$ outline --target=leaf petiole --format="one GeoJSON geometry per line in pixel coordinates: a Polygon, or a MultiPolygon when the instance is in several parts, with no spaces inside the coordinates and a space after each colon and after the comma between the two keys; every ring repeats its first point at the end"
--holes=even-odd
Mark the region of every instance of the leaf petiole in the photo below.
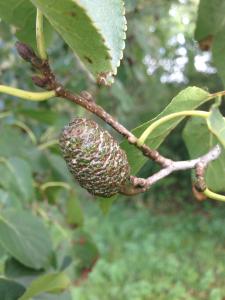
{"type": "Polygon", "coordinates": [[[138,145],[141,146],[143,145],[148,137],[156,128],[172,119],[183,116],[192,116],[201,117],[206,119],[209,115],[209,112],[196,110],[191,110],[189,111],[183,111],[170,114],[159,119],[151,124],[142,134],[139,138],[138,141],[138,145]]]}
{"type": "Polygon", "coordinates": [[[47,59],[47,55],[45,45],[45,41],[43,27],[43,15],[41,11],[37,7],[36,24],[36,38],[38,53],[40,57],[42,60],[46,60],[47,59]]]}
{"type": "Polygon", "coordinates": [[[203,191],[203,193],[204,195],[213,200],[217,200],[220,201],[225,202],[225,196],[220,194],[215,193],[210,190],[207,188],[203,191]]]}
{"type": "Polygon", "coordinates": [[[65,189],[69,191],[72,189],[70,185],[64,182],[49,182],[42,184],[40,187],[41,190],[44,191],[49,188],[56,187],[60,187],[65,189]]]}
{"type": "Polygon", "coordinates": [[[0,93],[3,93],[14,96],[30,101],[43,101],[52,98],[56,96],[56,92],[55,91],[37,92],[31,92],[20,89],[15,88],[3,85],[0,85],[0,93]]]}

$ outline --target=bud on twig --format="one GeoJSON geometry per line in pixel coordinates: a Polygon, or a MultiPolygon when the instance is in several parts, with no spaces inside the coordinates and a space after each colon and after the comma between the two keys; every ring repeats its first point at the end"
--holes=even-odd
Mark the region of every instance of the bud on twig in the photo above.
{"type": "Polygon", "coordinates": [[[26,61],[31,62],[32,59],[36,57],[36,55],[32,48],[27,45],[24,43],[20,42],[16,42],[16,47],[17,51],[22,58],[26,61]]]}
{"type": "Polygon", "coordinates": [[[48,83],[48,79],[44,77],[34,76],[32,76],[32,80],[34,83],[36,85],[42,88],[46,87],[47,83],[48,83]]]}
{"type": "Polygon", "coordinates": [[[26,61],[31,63],[33,67],[39,70],[42,68],[43,61],[36,55],[32,48],[27,45],[26,44],[21,42],[17,42],[16,44],[16,48],[20,56],[26,61]]]}

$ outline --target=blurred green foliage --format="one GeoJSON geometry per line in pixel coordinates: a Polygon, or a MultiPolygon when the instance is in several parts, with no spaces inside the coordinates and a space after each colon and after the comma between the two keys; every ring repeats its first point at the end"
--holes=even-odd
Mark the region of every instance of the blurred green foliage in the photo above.
{"type": "MultiPolygon", "coordinates": [[[[85,300],[99,299],[106,300],[149,300],[153,299],[168,300],[176,300],[180,299],[191,300],[220,300],[224,299],[225,293],[224,283],[225,269],[224,239],[225,235],[223,228],[224,220],[224,214],[223,203],[216,207],[201,204],[197,205],[183,204],[182,209],[177,207],[172,208],[168,206],[166,210],[164,204],[147,207],[137,200],[136,204],[126,206],[122,204],[113,206],[111,212],[105,218],[101,218],[101,212],[95,208],[89,206],[89,217],[86,226],[87,230],[92,233],[99,246],[102,256],[91,274],[88,280],[73,290],[74,299],[85,300]]],[[[166,198],[165,203],[170,199],[166,198]]]]}
{"type": "MultiPolygon", "coordinates": [[[[120,197],[109,216],[104,216],[98,211],[97,204],[92,202],[92,198],[73,181],[62,158],[56,141],[62,128],[73,116],[85,116],[95,118],[79,107],[60,99],[54,99],[41,103],[33,103],[9,96],[0,94],[0,173],[0,208],[8,216],[0,221],[0,237],[9,235],[14,242],[18,230],[17,243],[4,243],[2,237],[0,251],[0,274],[10,280],[1,279],[0,291],[9,289],[13,285],[14,298],[19,297],[32,281],[46,274],[56,272],[61,279],[65,275],[71,278],[71,289],[58,295],[45,293],[33,298],[43,300],[96,299],[136,300],[159,299],[204,299],[221,300],[225,297],[224,282],[223,206],[196,204],[191,194],[191,185],[189,171],[175,174],[159,183],[148,192],[133,199],[120,197]],[[41,261],[27,261],[33,254],[33,250],[23,245],[25,235],[27,239],[34,237],[37,244],[46,247],[41,261]],[[44,227],[43,232],[48,231],[47,237],[35,234],[38,227],[44,227]],[[32,215],[39,220],[34,224],[29,222],[32,215]],[[16,213],[12,209],[19,212],[16,218],[8,217],[16,213]],[[63,187],[58,182],[69,184],[63,187]],[[23,210],[27,211],[25,218],[23,210]]],[[[128,28],[125,52],[115,82],[110,88],[98,86],[93,82],[69,48],[55,32],[48,50],[50,61],[56,74],[67,87],[77,92],[84,90],[90,91],[100,104],[124,125],[131,129],[151,119],[163,110],[173,97],[186,87],[194,85],[211,92],[223,90],[222,81],[218,75],[209,51],[202,51],[194,39],[194,34],[197,17],[198,0],[126,0],[128,28]]],[[[38,90],[31,81],[32,69],[17,56],[14,46],[15,42],[15,27],[11,27],[1,20],[0,25],[0,71],[1,83],[34,91],[38,90]]],[[[182,138],[182,131],[186,122],[182,122],[166,140],[160,148],[163,154],[177,160],[189,158],[182,138]]],[[[145,177],[158,169],[149,161],[141,170],[139,174],[145,177]]]]}

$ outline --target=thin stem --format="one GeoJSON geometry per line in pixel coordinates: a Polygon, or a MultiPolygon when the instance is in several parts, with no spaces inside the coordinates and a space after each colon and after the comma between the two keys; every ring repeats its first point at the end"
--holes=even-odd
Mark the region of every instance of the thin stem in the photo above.
{"type": "Polygon", "coordinates": [[[13,167],[7,159],[3,157],[0,157],[0,163],[1,163],[5,164],[10,171],[11,172],[13,173],[14,172],[13,167]]]}
{"type": "Polygon", "coordinates": [[[214,98],[219,97],[225,96],[225,91],[219,91],[221,92],[214,93],[209,95],[208,101],[209,100],[210,100],[214,98]]]}
{"type": "Polygon", "coordinates": [[[2,119],[12,115],[12,112],[11,111],[8,111],[0,113],[0,119],[2,119]]]}
{"type": "Polygon", "coordinates": [[[45,143],[39,145],[38,148],[39,150],[43,150],[55,145],[58,144],[58,140],[54,139],[54,140],[49,141],[45,143]]]}
{"type": "MultiPolygon", "coordinates": [[[[210,162],[215,160],[219,157],[221,153],[221,149],[219,145],[217,145],[211,149],[208,153],[198,158],[192,160],[182,161],[176,161],[178,162],[171,161],[170,165],[162,169],[156,173],[146,179],[133,176],[131,176],[132,189],[132,195],[137,194],[141,192],[144,192],[152,186],[152,185],[176,171],[186,170],[190,169],[194,169],[197,165],[202,164],[204,168],[203,171],[204,171],[210,162]],[[136,189],[133,188],[136,187],[136,189]]],[[[125,187],[124,191],[122,188],[121,193],[126,194],[131,194],[129,190],[129,186],[128,188],[125,187]]],[[[199,173],[198,176],[200,175],[199,173]]]]}
{"type": "Polygon", "coordinates": [[[42,184],[40,187],[41,190],[44,191],[49,188],[56,187],[61,187],[67,190],[71,190],[71,189],[70,185],[64,182],[49,182],[42,184]]]}
{"type": "Polygon", "coordinates": [[[1,85],[0,86],[0,93],[3,93],[21,98],[26,100],[33,101],[44,101],[48,99],[52,98],[56,96],[56,92],[55,91],[39,92],[31,92],[20,89],[15,88],[7,86],[1,85]]]}
{"type": "Polygon", "coordinates": [[[36,206],[33,206],[34,209],[36,213],[40,215],[45,221],[51,223],[49,224],[54,224],[59,230],[63,236],[63,237],[68,238],[68,233],[57,221],[52,218],[50,218],[48,214],[45,210],[40,207],[35,205],[36,206]]]}
{"type": "Polygon", "coordinates": [[[207,188],[203,191],[203,193],[204,195],[211,199],[220,201],[225,202],[225,196],[220,194],[215,193],[210,190],[207,188]]]}
{"type": "Polygon", "coordinates": [[[148,137],[156,128],[170,120],[171,120],[178,117],[185,116],[194,116],[198,117],[207,118],[209,114],[209,112],[193,110],[189,111],[184,111],[173,113],[159,119],[150,125],[142,134],[138,140],[138,145],[142,146],[145,142],[148,137]]]}
{"type": "Polygon", "coordinates": [[[43,27],[43,15],[41,11],[37,8],[36,21],[36,38],[38,53],[40,57],[42,60],[46,60],[47,59],[47,55],[45,45],[45,41],[43,27]]]}
{"type": "Polygon", "coordinates": [[[20,128],[26,132],[30,138],[30,139],[35,146],[37,144],[37,140],[36,137],[31,129],[24,123],[20,121],[15,121],[11,124],[14,125],[20,128]]]}

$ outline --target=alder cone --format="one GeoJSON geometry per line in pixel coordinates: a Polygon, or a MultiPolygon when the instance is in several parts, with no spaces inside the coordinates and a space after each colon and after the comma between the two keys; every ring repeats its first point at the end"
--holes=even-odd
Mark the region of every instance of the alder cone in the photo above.
{"type": "Polygon", "coordinates": [[[105,130],[98,125],[95,121],[82,118],[77,118],[73,120],[65,127],[60,136],[60,146],[69,169],[72,174],[82,187],[92,194],[98,196],[109,197],[119,192],[129,179],[130,173],[130,169],[126,154],[120,147],[117,141],[105,130]]]}

